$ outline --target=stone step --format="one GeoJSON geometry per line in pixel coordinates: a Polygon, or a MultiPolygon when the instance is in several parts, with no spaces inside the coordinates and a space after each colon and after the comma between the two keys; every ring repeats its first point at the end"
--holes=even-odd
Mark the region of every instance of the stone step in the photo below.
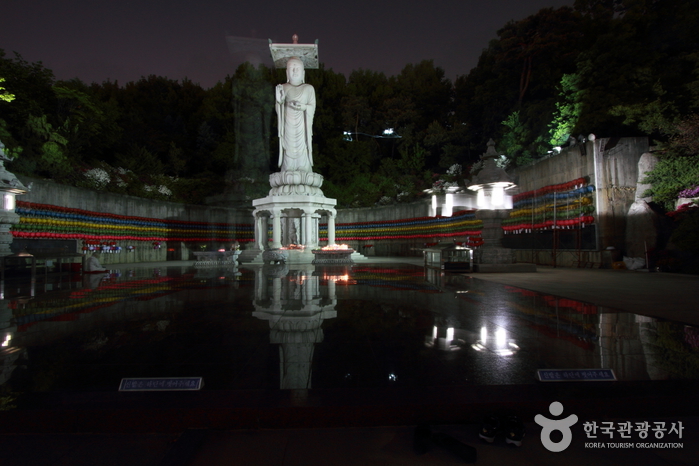
{"type": "Polygon", "coordinates": [[[238,262],[241,263],[248,263],[254,261],[261,253],[261,251],[256,249],[244,249],[238,257],[238,262]]]}
{"type": "Polygon", "coordinates": [[[353,262],[367,262],[369,259],[365,256],[355,250],[350,256],[353,262]]]}
{"type": "MultiPolygon", "coordinates": [[[[253,249],[243,250],[238,257],[238,263],[248,263],[263,264],[261,252],[260,250],[253,249]]],[[[289,250],[289,263],[311,263],[314,257],[313,255],[306,252],[295,250],[289,250]]],[[[353,262],[366,262],[370,259],[355,250],[350,256],[353,262]]]]}

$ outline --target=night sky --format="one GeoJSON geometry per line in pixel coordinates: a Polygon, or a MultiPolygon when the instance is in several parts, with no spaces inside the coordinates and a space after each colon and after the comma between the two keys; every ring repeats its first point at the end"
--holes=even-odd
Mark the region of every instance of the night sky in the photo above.
{"type": "Polygon", "coordinates": [[[235,71],[238,64],[247,58],[271,65],[267,44],[268,37],[277,42],[290,42],[294,33],[299,35],[301,43],[311,43],[318,39],[320,60],[327,67],[348,76],[352,70],[361,68],[396,75],[407,64],[430,59],[443,68],[450,79],[466,74],[475,66],[482,51],[508,21],[522,19],[544,8],[572,5],[572,0],[484,0],[382,1],[355,0],[343,7],[339,2],[310,0],[289,1],[269,0],[229,1],[137,0],[9,0],[1,6],[0,46],[10,58],[15,50],[30,62],[40,61],[60,79],[79,78],[88,83],[115,79],[121,84],[153,74],[179,80],[186,77],[208,88],[235,71]]]}

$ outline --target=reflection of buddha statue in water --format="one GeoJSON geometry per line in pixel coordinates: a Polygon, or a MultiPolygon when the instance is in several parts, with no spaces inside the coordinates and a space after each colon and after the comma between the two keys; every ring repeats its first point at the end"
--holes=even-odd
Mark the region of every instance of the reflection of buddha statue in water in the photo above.
{"type": "Polygon", "coordinates": [[[312,154],[312,126],[316,105],[315,92],[313,86],[304,83],[305,73],[303,62],[297,58],[290,58],[287,63],[287,83],[276,86],[276,102],[275,107],[278,117],[278,123],[280,143],[279,164],[281,171],[299,171],[312,172],[313,159],[312,154]]]}

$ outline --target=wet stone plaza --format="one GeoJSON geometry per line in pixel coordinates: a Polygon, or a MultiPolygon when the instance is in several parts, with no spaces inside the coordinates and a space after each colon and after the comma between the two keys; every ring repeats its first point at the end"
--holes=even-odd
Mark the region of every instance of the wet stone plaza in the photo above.
{"type": "Polygon", "coordinates": [[[612,369],[618,382],[696,380],[699,376],[699,328],[682,323],[632,314],[579,301],[410,264],[384,263],[347,266],[279,265],[195,268],[191,266],[125,269],[105,275],[63,275],[38,279],[32,292],[28,279],[4,283],[1,388],[14,404],[30,409],[38,394],[116,392],[123,378],[202,377],[204,391],[309,391],[329,389],[452,389],[461,387],[541,385],[536,370],[555,369],[583,370],[592,377],[600,369],[612,369]]]}
{"type": "Polygon", "coordinates": [[[692,464],[696,459],[699,332],[693,311],[695,277],[579,269],[545,269],[526,274],[453,274],[422,266],[422,258],[378,258],[375,262],[350,265],[213,265],[196,267],[193,261],[117,266],[107,274],[38,274],[33,283],[30,276],[11,276],[2,285],[0,347],[0,439],[7,464],[131,464],[136,465],[199,464],[454,464],[464,462],[439,445],[421,456],[416,449],[416,425],[429,425],[437,439],[450,438],[476,451],[481,464],[618,464],[628,462],[653,465],[692,464]],[[548,416],[554,401],[564,406],[562,417],[577,415],[571,447],[555,454],[543,446],[538,416],[548,416]],[[527,431],[521,448],[508,448],[502,437],[487,445],[478,438],[484,417],[518,415],[527,431]],[[634,448],[622,448],[618,432],[589,431],[588,426],[620,426],[628,423],[666,426],[669,430],[644,437],[637,430],[630,433],[634,448]],[[649,442],[669,442],[673,447],[636,447],[649,442]],[[621,296],[635,303],[611,307],[621,296]],[[595,299],[579,301],[576,289],[595,299]],[[612,372],[616,380],[603,379],[612,372]]]}

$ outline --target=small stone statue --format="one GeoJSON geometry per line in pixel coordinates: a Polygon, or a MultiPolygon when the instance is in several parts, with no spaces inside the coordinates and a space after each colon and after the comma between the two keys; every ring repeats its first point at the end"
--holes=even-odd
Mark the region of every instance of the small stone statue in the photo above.
{"type": "Polygon", "coordinates": [[[85,272],[92,273],[107,272],[108,270],[104,268],[101,264],[99,260],[101,255],[99,251],[93,253],[91,257],[87,259],[85,268],[85,272]]]}

